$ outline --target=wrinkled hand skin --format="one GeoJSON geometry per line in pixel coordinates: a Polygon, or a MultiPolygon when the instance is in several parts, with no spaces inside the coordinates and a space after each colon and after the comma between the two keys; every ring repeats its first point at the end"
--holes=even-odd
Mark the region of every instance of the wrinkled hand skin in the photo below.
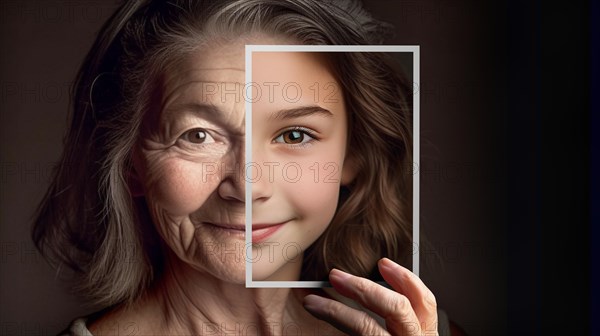
{"type": "Polygon", "coordinates": [[[329,275],[329,279],[335,290],[341,294],[359,303],[364,307],[381,316],[385,321],[385,329],[378,322],[366,313],[347,306],[337,301],[312,294],[304,297],[304,308],[317,318],[326,321],[344,333],[351,335],[399,335],[406,336],[418,335],[437,336],[437,306],[435,296],[414,273],[386,258],[382,258],[378,263],[378,267],[381,274],[393,290],[384,287],[370,280],[352,275],[336,269],[332,270],[329,275]]]}

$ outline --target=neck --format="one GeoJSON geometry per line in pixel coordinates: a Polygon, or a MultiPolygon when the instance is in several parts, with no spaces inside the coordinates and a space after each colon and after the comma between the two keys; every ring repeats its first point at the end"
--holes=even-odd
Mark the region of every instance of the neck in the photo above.
{"type": "Polygon", "coordinates": [[[226,282],[211,275],[193,268],[175,256],[171,255],[167,258],[166,266],[161,278],[142,300],[144,309],[152,307],[153,315],[157,316],[164,334],[193,334],[204,335],[208,334],[265,335],[283,335],[286,328],[299,329],[298,321],[306,320],[306,313],[301,304],[302,296],[297,290],[294,296],[289,288],[247,288],[242,284],[226,282]]]}

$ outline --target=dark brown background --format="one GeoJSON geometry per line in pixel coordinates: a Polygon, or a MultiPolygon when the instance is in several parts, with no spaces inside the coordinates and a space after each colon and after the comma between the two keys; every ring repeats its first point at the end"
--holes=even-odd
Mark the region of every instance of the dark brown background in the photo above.
{"type": "MultiPolygon", "coordinates": [[[[531,7],[511,8],[482,1],[406,1],[376,0],[365,5],[376,17],[394,24],[398,30],[390,44],[421,45],[421,226],[431,245],[421,251],[424,257],[437,255],[437,261],[421,266],[423,279],[436,295],[440,307],[471,335],[502,335],[507,333],[511,321],[522,322],[514,312],[524,312],[523,321],[540,316],[535,294],[530,294],[539,278],[530,276],[529,266],[538,268],[534,254],[515,255],[515,251],[530,251],[529,244],[536,244],[536,226],[527,226],[527,221],[534,217],[528,210],[527,198],[537,193],[534,184],[513,188],[536,174],[520,175],[520,164],[534,172],[536,168],[527,154],[534,141],[530,139],[522,143],[508,141],[517,115],[517,139],[526,138],[527,128],[538,112],[535,103],[528,118],[528,108],[519,103],[529,102],[527,97],[509,100],[507,94],[516,92],[513,85],[522,84],[523,90],[534,90],[538,80],[531,80],[533,63],[531,56],[524,63],[508,64],[507,56],[519,60],[518,53],[534,54],[536,37],[528,29],[523,31],[524,37],[511,44],[516,50],[509,50],[507,38],[521,35],[516,29],[529,26],[531,7]],[[516,14],[517,28],[511,28],[508,10],[516,14]],[[507,148],[518,151],[523,146],[523,154],[507,156],[507,148]],[[519,114],[515,113],[511,104],[517,101],[519,114]],[[523,297],[523,305],[519,305],[514,295],[523,297]],[[522,231],[513,223],[523,223],[522,231]],[[517,304],[508,309],[508,301],[517,304]]],[[[67,293],[68,289],[55,279],[55,274],[36,253],[29,237],[32,213],[47,187],[51,170],[61,151],[61,141],[65,126],[70,84],[98,29],[116,5],[113,1],[3,1],[0,8],[1,29],[0,90],[0,335],[51,335],[65,327],[71,319],[94,310],[67,293]]],[[[533,16],[532,30],[537,19],[533,16]]]]}

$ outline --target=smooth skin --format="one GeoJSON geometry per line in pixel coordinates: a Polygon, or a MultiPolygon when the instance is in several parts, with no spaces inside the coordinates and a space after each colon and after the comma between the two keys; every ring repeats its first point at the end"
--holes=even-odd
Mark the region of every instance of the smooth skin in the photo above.
{"type": "Polygon", "coordinates": [[[319,238],[333,220],[338,204],[340,186],[352,179],[352,165],[346,162],[347,122],[346,110],[341,90],[328,68],[324,57],[318,53],[300,52],[260,52],[253,56],[253,81],[264,87],[262,96],[252,104],[252,162],[263,168],[261,177],[252,183],[252,227],[265,223],[282,223],[277,231],[253,246],[253,254],[263,256],[252,261],[253,281],[296,281],[300,276],[299,272],[291,272],[296,267],[301,265],[304,251],[319,238]],[[273,83],[272,90],[268,91],[263,83],[273,83]],[[270,251],[272,258],[266,258],[270,251]],[[266,169],[269,162],[271,169],[266,169]]]}

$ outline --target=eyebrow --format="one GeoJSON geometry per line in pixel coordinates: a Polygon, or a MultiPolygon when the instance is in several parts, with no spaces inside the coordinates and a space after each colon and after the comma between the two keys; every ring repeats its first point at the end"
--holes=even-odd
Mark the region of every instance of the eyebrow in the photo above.
{"type": "Polygon", "coordinates": [[[290,119],[308,116],[314,115],[318,115],[326,117],[332,117],[333,113],[326,109],[316,105],[312,105],[308,106],[303,106],[295,108],[280,110],[272,113],[269,119],[275,120],[290,119]]]}
{"type": "MultiPolygon", "coordinates": [[[[307,106],[302,106],[294,108],[280,110],[273,113],[269,116],[269,120],[280,120],[291,119],[314,115],[318,115],[326,117],[332,117],[333,113],[326,109],[317,105],[311,105],[307,106]]],[[[209,115],[218,118],[222,116],[222,111],[216,106],[212,104],[200,103],[189,103],[185,104],[177,104],[165,109],[165,113],[170,114],[187,110],[191,112],[209,115]]]]}
{"type": "Polygon", "coordinates": [[[185,103],[183,104],[175,104],[164,109],[165,114],[168,115],[184,112],[182,111],[187,111],[195,113],[202,114],[213,117],[218,119],[223,116],[223,112],[218,107],[212,104],[200,103],[185,103]]]}
{"type": "Polygon", "coordinates": [[[192,113],[197,114],[210,121],[216,123],[229,130],[232,134],[236,134],[234,129],[229,125],[224,113],[222,109],[215,105],[208,103],[197,103],[192,103],[174,104],[174,105],[164,109],[165,115],[172,115],[183,112],[187,111],[192,113]]]}

